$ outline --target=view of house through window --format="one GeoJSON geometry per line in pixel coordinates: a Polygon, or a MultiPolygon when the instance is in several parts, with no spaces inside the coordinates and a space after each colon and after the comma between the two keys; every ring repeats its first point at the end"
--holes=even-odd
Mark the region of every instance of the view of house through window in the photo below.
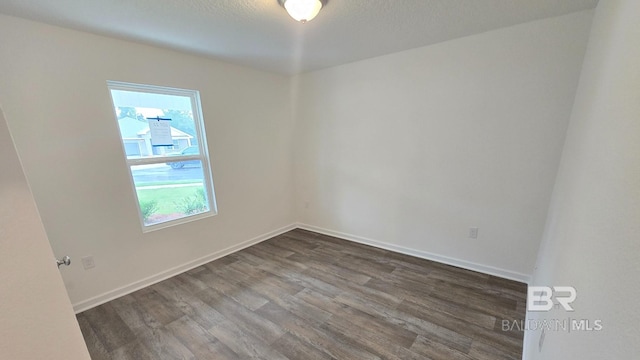
{"type": "Polygon", "coordinates": [[[125,156],[129,167],[134,191],[139,207],[139,213],[143,229],[149,230],[216,214],[215,200],[198,91],[114,82],[108,82],[118,123],[125,156]]]}

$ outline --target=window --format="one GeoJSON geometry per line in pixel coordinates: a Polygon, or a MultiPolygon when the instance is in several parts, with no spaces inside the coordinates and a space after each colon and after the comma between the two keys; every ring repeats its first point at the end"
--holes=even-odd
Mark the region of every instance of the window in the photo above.
{"type": "Polygon", "coordinates": [[[120,132],[123,150],[130,173],[143,231],[149,231],[214,215],[217,211],[199,95],[197,91],[109,81],[108,85],[111,95],[120,132]]]}

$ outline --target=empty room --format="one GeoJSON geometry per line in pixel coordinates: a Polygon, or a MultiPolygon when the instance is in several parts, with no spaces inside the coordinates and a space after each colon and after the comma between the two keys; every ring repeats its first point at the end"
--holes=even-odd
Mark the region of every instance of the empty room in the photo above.
{"type": "Polygon", "coordinates": [[[636,359],[640,351],[640,93],[640,1],[634,0],[404,0],[132,0],[0,0],[0,359],[388,359],[467,360],[636,359]]]}

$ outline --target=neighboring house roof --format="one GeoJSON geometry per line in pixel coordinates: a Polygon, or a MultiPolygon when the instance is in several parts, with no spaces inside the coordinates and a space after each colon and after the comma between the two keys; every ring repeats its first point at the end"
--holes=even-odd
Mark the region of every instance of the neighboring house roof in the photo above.
{"type": "MultiPolygon", "coordinates": [[[[123,139],[139,138],[149,133],[150,130],[148,124],[133,118],[127,117],[118,120],[120,132],[123,139]]],[[[171,126],[171,134],[173,138],[194,138],[190,135],[171,126]]]]}

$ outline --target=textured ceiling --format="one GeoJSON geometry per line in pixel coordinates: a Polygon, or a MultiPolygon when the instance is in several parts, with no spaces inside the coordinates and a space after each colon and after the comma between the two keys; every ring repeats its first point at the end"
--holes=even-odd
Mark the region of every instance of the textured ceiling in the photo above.
{"type": "Polygon", "coordinates": [[[0,13],[26,18],[71,28],[168,47],[265,70],[290,74],[328,67],[427,45],[533,20],[594,8],[598,0],[330,0],[315,20],[305,24],[294,22],[276,0],[21,0],[0,0],[0,13]]]}

